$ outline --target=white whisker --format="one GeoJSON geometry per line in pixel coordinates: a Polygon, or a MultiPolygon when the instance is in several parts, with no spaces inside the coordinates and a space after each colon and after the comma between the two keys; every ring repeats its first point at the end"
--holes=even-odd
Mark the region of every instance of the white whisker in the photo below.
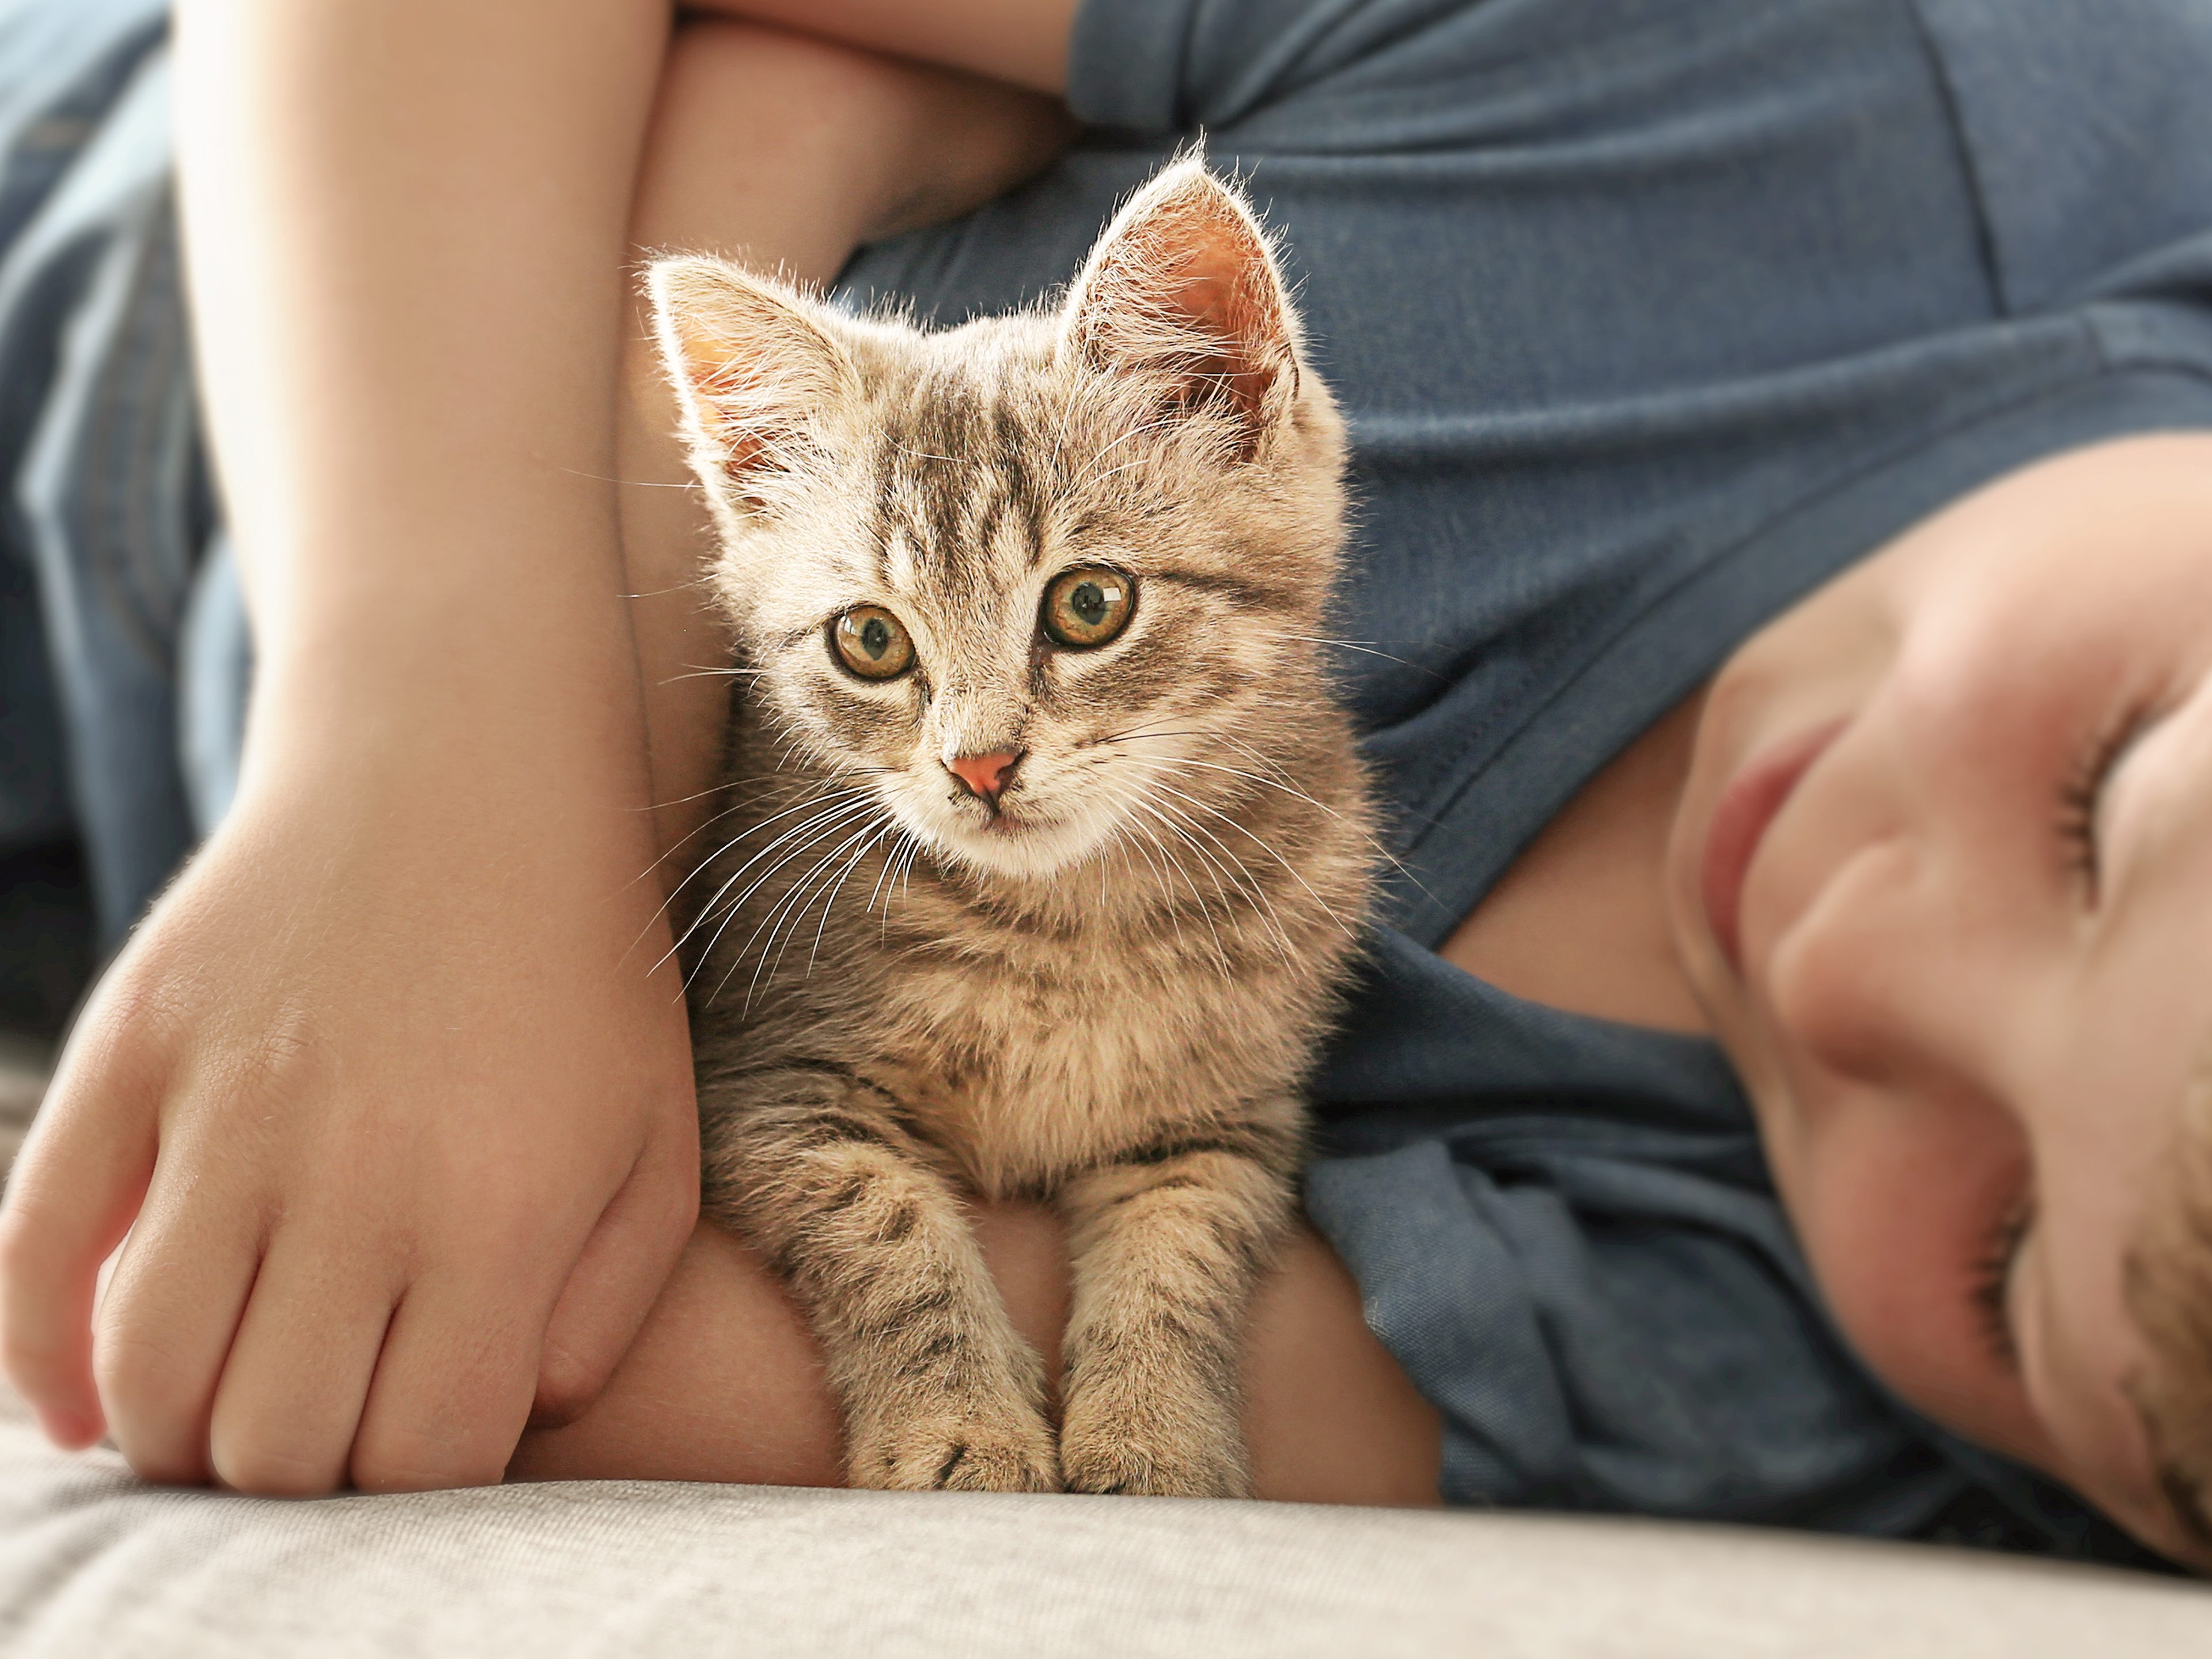
{"type": "MultiPolygon", "coordinates": [[[[1132,757],[1150,764],[1200,769],[1238,777],[1266,787],[1273,788],[1300,799],[1340,822],[1346,822],[1341,813],[1304,792],[1239,768],[1198,760],[1193,757],[1152,756],[1133,751],[1132,757]]],[[[1377,855],[1432,901],[1437,898],[1403,863],[1371,834],[1361,830],[1360,836],[1377,855]]]]}
{"type": "MultiPolygon", "coordinates": [[[[1273,934],[1285,962],[1295,960],[1296,951],[1283,925],[1276,906],[1255,872],[1215,834],[1182,809],[1166,801],[1154,801],[1153,805],[1183,823],[1192,830],[1206,838],[1233,867],[1237,888],[1255,902],[1262,921],[1273,934]]],[[[1289,867],[1288,864],[1263,841],[1245,830],[1246,834],[1289,867]]],[[[1156,785],[1166,793],[1185,800],[1192,799],[1163,785],[1156,785]]],[[[1324,902],[1321,907],[1334,919],[1334,914],[1324,902]]],[[[1238,829],[1244,829],[1231,819],[1227,821],[1238,829]]],[[[1320,903],[1319,896],[1315,894],[1316,902],[1320,903]]]]}
{"type": "Polygon", "coordinates": [[[1400,664],[1437,679],[1446,678],[1436,671],[1407,659],[1375,648],[1372,644],[1292,634],[1278,634],[1276,637],[1328,647],[1374,656],[1400,664]]]}
{"type": "MultiPolygon", "coordinates": [[[[828,813],[872,797],[874,791],[865,785],[838,790],[828,794],[811,793],[791,807],[751,823],[702,860],[669,892],[668,903],[702,872],[710,869],[714,861],[742,844],[748,837],[795,813],[810,811],[828,813]]],[[[731,876],[732,880],[781,842],[781,835],[731,876]]],[[[702,914],[712,908],[727,889],[728,881],[702,905],[702,914]]],[[[708,823],[742,810],[751,803],[741,802],[707,820],[708,823]]],[[[784,834],[803,833],[807,824],[791,825],[784,834]]]]}
{"type": "MultiPolygon", "coordinates": [[[[901,827],[898,832],[899,838],[886,858],[864,909],[864,914],[873,913],[878,896],[883,895],[887,882],[907,844],[914,840],[910,832],[901,827]]],[[[886,902],[883,920],[887,933],[889,907],[886,902]]]]}
{"type": "MultiPolygon", "coordinates": [[[[666,894],[628,949],[633,951],[671,909],[682,890],[715,860],[740,844],[750,835],[793,811],[805,810],[807,806],[820,805],[825,798],[816,794],[785,811],[753,823],[699,860],[666,894]]],[[[740,801],[709,816],[656,858],[630,884],[648,877],[678,852],[685,843],[702,834],[716,823],[753,805],[748,801],[740,801]]],[[[665,962],[693,929],[687,927],[682,935],[673,938],[671,951],[655,962],[654,971],[665,962]]],[[[863,787],[842,792],[847,799],[870,793],[863,787]]],[[[719,792],[712,789],[684,799],[696,799],[719,792]]],[[[701,914],[711,908],[715,900],[710,896],[701,914]]]]}
{"type": "Polygon", "coordinates": [[[702,908],[699,917],[678,942],[679,945],[699,929],[720,905],[725,914],[697,958],[702,966],[712,957],[724,932],[753,892],[794,860],[802,856],[856,816],[875,809],[869,800],[850,802],[810,819],[783,834],[733,872],[702,908]],[[806,839],[754,879],[737,897],[723,906],[722,896],[751,866],[803,836],[806,839]]]}
{"type": "MultiPolygon", "coordinates": [[[[571,467],[562,466],[560,470],[573,476],[627,488],[653,488],[696,491],[699,487],[696,481],[687,481],[680,483],[653,480],[629,479],[594,473],[571,467]]],[[[622,597],[637,597],[633,594],[622,597]]]]}
{"type": "Polygon", "coordinates": [[[805,976],[811,977],[836,896],[857,865],[881,842],[884,836],[897,829],[896,823],[887,820],[869,842],[857,850],[847,862],[836,882],[831,888],[823,907],[822,918],[809,956],[805,976]]]}
{"type": "MultiPolygon", "coordinates": [[[[1357,938],[1358,934],[1312,887],[1295,865],[1271,844],[1231,815],[1158,779],[1153,785],[1159,790],[1221,819],[1267,853],[1304,889],[1322,911],[1347,937],[1357,938]]],[[[1140,762],[1150,757],[1136,757],[1140,762]]]]}
{"type": "MultiPolygon", "coordinates": [[[[799,846],[795,847],[723,909],[721,917],[686,981],[687,990],[714,960],[720,939],[730,924],[741,915],[745,899],[765,882],[812,851],[822,841],[836,833],[839,825],[826,826],[799,846]]],[[[727,972],[714,994],[718,996],[728,976],[727,972]]]]}
{"type": "Polygon", "coordinates": [[[657,685],[666,686],[690,679],[704,678],[750,678],[763,677],[767,671],[747,669],[695,668],[684,672],[667,677],[657,682],[657,685]]]}
{"type": "MultiPolygon", "coordinates": [[[[1222,943],[1211,909],[1196,884],[1169,845],[1162,842],[1160,849],[1184,879],[1212,940],[1215,954],[1225,976],[1233,974],[1233,965],[1222,943]]],[[[1153,807],[1152,804],[1140,800],[1134,803],[1139,811],[1147,813],[1203,858],[1203,853],[1196,842],[1153,807]]],[[[1226,894],[1220,890],[1218,874],[1215,878],[1218,894],[1226,903],[1226,894]]]]}
{"type": "Polygon", "coordinates": [[[1128,809],[1138,803],[1135,795],[1128,789],[1117,787],[1118,780],[1102,780],[1102,786],[1121,814],[1126,842],[1134,846],[1151,868],[1160,902],[1166,908],[1179,952],[1186,950],[1172,886],[1158,863],[1153,859],[1151,848],[1152,836],[1135,835],[1136,827],[1128,816],[1128,809]]]}
{"type": "MultiPolygon", "coordinates": [[[[816,874],[836,861],[848,848],[871,831],[872,824],[842,843],[778,896],[746,940],[731,954],[730,965],[708,999],[709,1003],[719,997],[764,930],[778,923],[785,908],[816,874]]],[[[769,878],[842,830],[855,814],[848,811],[836,823],[826,825],[757,878],[728,908],[728,913],[701,958],[702,967],[712,957],[722,933],[740,911],[747,897],[769,878]]],[[[757,966],[748,994],[746,1007],[750,1011],[753,993],[757,988],[760,969],[757,966]]],[[[766,951],[764,947],[761,962],[765,965],[766,951]]]]}
{"type": "MultiPolygon", "coordinates": [[[[816,878],[842,862],[846,873],[884,832],[883,825],[866,825],[840,843],[782,894],[770,912],[771,927],[749,984],[744,1013],[749,1014],[760,988],[762,974],[766,973],[770,986],[780,971],[783,955],[812,902],[811,889],[816,878]]],[[[738,951],[732,969],[741,963],[751,941],[738,951]]],[[[842,873],[829,890],[831,902],[842,878],[842,873]]],[[[825,905],[823,924],[826,927],[828,909],[825,905]]],[[[810,956],[809,975],[814,960],[810,956]]]]}

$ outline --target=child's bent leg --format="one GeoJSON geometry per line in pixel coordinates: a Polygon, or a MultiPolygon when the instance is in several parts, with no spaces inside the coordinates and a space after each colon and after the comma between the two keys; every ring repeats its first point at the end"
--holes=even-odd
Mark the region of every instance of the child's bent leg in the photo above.
{"type": "MultiPolygon", "coordinates": [[[[507,1479],[634,1478],[828,1486],[843,1483],[841,1423],[811,1335],[769,1270],[745,1245],[702,1224],[623,1365],[593,1407],[568,1426],[526,1434],[507,1479]]],[[[1255,1299],[1244,1352],[1245,1419],[1255,1496],[1282,1500],[1405,1505],[1436,1504],[1440,1446],[1437,1419],[1364,1324],[1356,1285],[1326,1243],[1306,1228],[1296,1234],[1255,1299]]],[[[1006,1204],[978,1210],[976,1229],[1012,1320],[1058,1376],[1060,1334],[1068,1314],[1068,1271],[1064,1230],[1056,1218],[1031,1206],[1006,1204]]]]}

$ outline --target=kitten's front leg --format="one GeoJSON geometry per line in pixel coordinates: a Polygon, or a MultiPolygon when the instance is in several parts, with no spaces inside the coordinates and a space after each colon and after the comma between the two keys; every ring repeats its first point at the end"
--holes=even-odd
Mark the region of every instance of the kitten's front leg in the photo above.
{"type": "MultiPolygon", "coordinates": [[[[1242,1428],[1240,1376],[1246,1315],[1254,1288],[1290,1228],[1299,1138],[1295,1129],[1265,1121],[1169,1142],[1080,1177],[1062,1189],[1061,1202],[1071,1221],[1075,1298],[1067,1337],[1060,1465],[1069,1491],[1181,1496],[1248,1496],[1249,1483],[1242,1428]]],[[[1294,1109],[1285,1103],[1282,1118],[1295,1122],[1294,1109]]]]}
{"type": "Polygon", "coordinates": [[[951,1184],[926,1164],[888,1095],[839,1066],[793,1066],[718,1080],[702,1101],[739,1089],[744,1103],[732,1112],[708,1109],[704,1206],[761,1248],[794,1292],[819,1339],[846,1419],[848,1478],[855,1487],[1048,1492],[1060,1487],[1040,1358],[1012,1325],[951,1184]]]}

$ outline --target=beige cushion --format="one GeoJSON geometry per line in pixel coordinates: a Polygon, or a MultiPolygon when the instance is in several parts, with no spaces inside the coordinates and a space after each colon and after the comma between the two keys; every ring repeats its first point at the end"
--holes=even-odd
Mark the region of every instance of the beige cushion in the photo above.
{"type": "Polygon", "coordinates": [[[609,1655],[1113,1656],[1468,1655],[1820,1658],[2212,1654],[2212,1589],[2121,1573],[1776,1533],[1520,1515],[1419,1515],[1269,1504],[1108,1498],[910,1495],[637,1483],[574,1483],[401,1497],[285,1502],[145,1487],[110,1452],[70,1457],[51,1451],[11,1401],[0,1413],[0,1650],[14,1659],[151,1659],[609,1655]]]}

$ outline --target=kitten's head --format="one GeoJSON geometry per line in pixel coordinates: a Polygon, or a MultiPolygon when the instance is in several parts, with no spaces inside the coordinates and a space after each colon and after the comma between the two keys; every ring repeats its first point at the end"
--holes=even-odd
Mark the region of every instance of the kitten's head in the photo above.
{"type": "Polygon", "coordinates": [[[926,333],[892,319],[860,319],[714,258],[671,258],[650,273],[660,340],[722,542],[714,580],[753,678],[752,704],[812,763],[870,786],[897,822],[944,860],[1002,876],[1047,877],[1132,835],[1142,842],[1220,833],[1221,806],[1307,738],[1327,692],[1314,649],[1340,546],[1342,434],[1328,396],[1301,360],[1297,325],[1260,226],[1238,195],[1188,160],[1159,174],[1115,217],[1060,307],[926,333]]]}

